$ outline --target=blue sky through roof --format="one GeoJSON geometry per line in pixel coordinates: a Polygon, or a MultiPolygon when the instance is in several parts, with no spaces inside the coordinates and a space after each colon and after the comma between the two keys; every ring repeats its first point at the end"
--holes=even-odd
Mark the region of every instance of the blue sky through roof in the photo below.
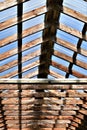
{"type": "MultiPolygon", "coordinates": [[[[62,13],[61,12],[60,21],[60,22],[64,24],[81,32],[83,28],[84,23],[73,18],[62,13]]],[[[73,0],[72,2],[69,0],[64,0],[64,1],[63,5],[67,7],[71,8],[83,14],[87,15],[87,3],[82,0],[76,1],[78,0],[73,0]]],[[[46,0],[37,0],[39,1],[33,0],[31,0],[24,3],[23,4],[23,13],[24,13],[28,12],[37,8],[45,5],[46,4],[46,0]]],[[[14,6],[14,7],[7,9],[1,12],[0,13],[0,22],[4,22],[4,21],[14,17],[17,17],[17,6],[14,6]]],[[[76,37],[69,34],[58,29],[57,28],[57,32],[56,37],[60,38],[71,43],[75,45],[77,45],[77,43],[79,39],[76,37]]],[[[32,26],[36,25],[40,23],[44,22],[44,18],[45,14],[43,14],[39,16],[29,20],[23,23],[23,30],[31,27],[32,26]]],[[[17,25],[16,25],[12,27],[4,30],[0,32],[0,39],[2,39],[12,35],[16,33],[17,33],[17,25]]],[[[27,44],[26,43],[31,41],[42,36],[42,31],[36,33],[31,35],[24,38],[23,39],[23,44],[27,44]]],[[[70,56],[72,56],[74,52],[70,50],[55,43],[54,48],[54,49],[64,53],[70,56]]],[[[0,54],[3,53],[4,55],[5,51],[7,51],[12,50],[12,49],[17,47],[17,42],[18,41],[14,42],[9,45],[5,46],[1,48],[0,49],[0,54]]],[[[0,61],[0,66],[4,65],[5,64],[14,60],[15,59],[17,59],[17,53],[15,56],[9,57],[9,58],[2,61],[0,61]]],[[[22,54],[23,56],[27,54],[28,53],[30,53],[41,48],[41,45],[39,45],[35,47],[25,51],[22,54]]],[[[52,56],[52,59],[57,62],[57,61],[62,64],[65,64],[67,67],[69,64],[70,63],[54,56],[52,56]]],[[[74,69],[79,71],[87,75],[87,70],[81,68],[75,65],[74,64],[73,69],[74,69]]],[[[77,59],[82,61],[86,63],[87,63],[87,57],[85,57],[80,54],[78,54],[77,57],[77,59]]],[[[0,76],[4,75],[8,73],[17,69],[17,66],[16,66],[2,73],[0,73],[0,76]]],[[[50,69],[55,71],[57,70],[61,75],[65,75],[66,73],[61,70],[55,68],[51,66],[50,69]]],[[[81,45],[81,49],[82,48],[86,50],[87,50],[87,42],[85,41],[83,41],[81,45]]],[[[35,61],[35,59],[33,59],[30,61],[26,61],[28,62],[23,63],[23,66],[25,66],[31,62],[35,61]]],[[[3,2],[3,0],[0,0],[0,2],[3,2]]],[[[70,75],[70,77],[75,77],[71,75],[70,75]]],[[[38,58],[40,57],[36,58],[36,59],[40,59],[38,58]]],[[[29,73],[29,70],[28,72],[25,73],[29,73]]]]}

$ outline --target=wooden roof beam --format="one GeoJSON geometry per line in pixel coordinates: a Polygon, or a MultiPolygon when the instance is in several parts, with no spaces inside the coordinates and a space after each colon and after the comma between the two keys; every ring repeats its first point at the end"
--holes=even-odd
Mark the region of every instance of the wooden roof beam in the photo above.
{"type": "MultiPolygon", "coordinates": [[[[57,63],[53,61],[51,62],[52,64],[51,65],[57,68],[69,73],[69,68],[68,68],[65,66],[61,64],[57,63]]],[[[87,75],[82,74],[74,70],[72,70],[72,73],[70,73],[77,77],[82,78],[87,78],[87,75]]]]}
{"type": "MultiPolygon", "coordinates": [[[[26,66],[22,68],[22,73],[26,71],[34,68],[38,66],[44,64],[44,62],[43,62],[40,64],[39,60],[35,62],[33,62],[33,63],[26,66]]],[[[18,75],[18,71],[16,70],[3,76],[0,77],[2,78],[11,78],[17,75],[18,75]]]]}
{"type": "MultiPolygon", "coordinates": [[[[48,25],[48,21],[46,25],[43,24],[45,23],[38,24],[34,26],[23,31],[22,35],[22,39],[23,38],[27,36],[37,32],[41,30],[45,29],[45,31],[49,30],[49,29],[51,26],[52,34],[50,34],[49,39],[51,36],[53,40],[53,30],[57,29],[56,28],[55,24],[55,20],[53,24],[49,23],[48,25]]],[[[85,36],[82,35],[82,33],[76,30],[65,25],[61,23],[60,22],[58,26],[57,24],[58,29],[59,29],[68,33],[78,38],[82,39],[86,41],[87,39],[87,35],[85,36]]],[[[14,34],[14,35],[7,37],[1,40],[0,41],[1,44],[0,47],[2,47],[6,45],[10,44],[15,41],[19,39],[17,39],[17,34],[14,34]]],[[[48,37],[43,38],[45,39],[48,37]]],[[[20,36],[19,40],[21,38],[20,36]]],[[[51,42],[53,42],[52,40],[51,42]]]]}
{"type": "MultiPolygon", "coordinates": [[[[43,44],[42,43],[41,50],[43,54],[44,49],[47,53],[47,54],[43,56],[40,57],[40,62],[44,61],[47,63],[43,66],[40,66],[39,69],[39,73],[42,69],[43,70],[43,74],[38,75],[38,78],[47,78],[48,74],[44,72],[48,72],[49,68],[52,55],[53,45],[54,47],[54,42],[51,40],[48,41],[50,42],[47,42],[43,44]],[[49,50],[49,54],[48,52],[49,50]]],[[[48,36],[50,40],[51,36],[54,40],[56,36],[56,30],[57,32],[56,26],[54,26],[50,23],[54,23],[55,25],[55,21],[57,21],[60,16],[60,10],[57,14],[55,10],[53,10],[51,11],[46,14],[45,15],[45,26],[49,25],[50,24],[51,24],[48,28],[43,31],[43,39],[47,39],[48,36]]],[[[48,9],[54,7],[56,3],[56,1],[48,0],[47,1],[47,3],[46,4],[48,9]]],[[[58,2],[58,4],[62,6],[63,2],[63,0],[60,1],[60,0],[58,2]]]]}
{"type": "Polygon", "coordinates": [[[54,50],[54,55],[57,57],[59,57],[67,61],[77,65],[78,66],[83,67],[81,68],[87,69],[87,63],[81,62],[81,61],[76,59],[76,61],[75,63],[73,57],[71,57],[63,53],[59,52],[56,50],[54,50]]]}
{"type": "Polygon", "coordinates": [[[57,37],[56,36],[56,41],[55,42],[60,45],[65,47],[71,50],[84,56],[87,56],[87,54],[86,50],[81,48],[79,49],[77,49],[77,46],[76,46],[71,43],[57,37]]]}
{"type": "Polygon", "coordinates": [[[4,0],[4,2],[0,2],[0,11],[2,11],[6,9],[10,8],[16,5],[20,4],[27,1],[25,0],[18,0],[20,1],[14,0],[4,0]]]}
{"type": "MultiPolygon", "coordinates": [[[[17,17],[15,17],[0,23],[0,31],[1,31],[7,28],[8,28],[17,24],[20,22],[24,22],[24,21],[31,19],[45,13],[47,13],[49,11],[53,10],[53,8],[49,8],[48,10],[46,6],[42,6],[42,7],[36,9],[31,11],[23,14],[22,20],[19,18],[21,20],[17,21],[17,17]]],[[[65,10],[63,11],[63,13],[66,13],[66,14],[72,12],[72,11],[69,11],[69,12],[67,11],[67,12],[64,12],[64,11],[67,10],[67,9],[66,9],[67,7],[65,7],[63,6],[63,7],[65,10]]],[[[72,15],[74,17],[78,19],[78,17],[77,16],[75,17],[75,14],[72,15]]],[[[68,10],[71,10],[71,9],[68,9],[68,10]]],[[[62,13],[62,10],[61,10],[62,13]]],[[[57,10],[57,9],[56,9],[57,10]]],[[[74,11],[73,11],[74,12],[74,11]]],[[[76,13],[77,14],[77,13],[76,13]]],[[[68,15],[69,15],[69,14],[68,15]]],[[[70,15],[71,16],[71,15],[70,15]]],[[[81,18],[81,17],[80,18],[81,18]]]]}
{"type": "Polygon", "coordinates": [[[7,70],[16,66],[17,66],[17,64],[23,63],[32,59],[41,55],[41,54],[40,50],[38,50],[34,52],[26,55],[22,57],[22,61],[18,63],[18,61],[16,60],[14,60],[0,67],[0,72],[3,72],[7,70]]]}
{"type": "MultiPolygon", "coordinates": [[[[48,41],[50,39],[48,39],[45,41],[43,41],[42,37],[40,37],[36,39],[26,43],[23,45],[22,46],[22,52],[32,48],[38,45],[39,45],[44,42],[48,41]]],[[[4,53],[0,54],[0,59],[1,61],[6,59],[7,58],[11,57],[17,54],[18,52],[17,48],[15,48],[13,49],[8,51],[4,53]]]]}
{"type": "MultiPolygon", "coordinates": [[[[30,35],[42,30],[45,29],[44,23],[39,23],[41,24],[38,24],[23,31],[22,34],[22,38],[23,38],[30,35]]],[[[0,47],[2,47],[6,45],[10,44],[15,41],[18,40],[17,34],[14,34],[14,35],[7,37],[4,39],[0,40],[0,47]]],[[[21,38],[20,36],[19,39],[21,38]]],[[[46,26],[46,28],[47,28],[47,27],[46,26]]]]}
{"type": "MultiPolygon", "coordinates": [[[[15,84],[13,83],[18,84],[20,83],[21,85],[23,83],[24,85],[24,83],[29,85],[30,84],[43,84],[46,86],[40,86],[46,88],[47,90],[47,84],[53,85],[54,84],[55,84],[54,87],[50,86],[48,87],[51,87],[55,89],[56,89],[55,86],[56,84],[57,86],[56,87],[60,85],[65,85],[63,84],[67,85],[71,85],[72,88],[73,86],[76,90],[77,87],[77,90],[81,88],[81,91],[83,89],[87,89],[86,86],[87,88],[87,78],[83,78],[73,79],[65,79],[67,78],[59,79],[52,80],[46,79],[35,79],[37,80],[33,79],[31,80],[29,79],[10,79],[2,78],[4,79],[0,79],[0,84],[15,84]]],[[[37,86],[35,86],[39,88],[37,89],[41,89],[37,86]]],[[[3,88],[1,87],[0,87],[1,90],[3,88]]],[[[31,87],[33,87],[32,85],[31,87]]],[[[9,87],[10,89],[10,86],[9,87]]]]}
{"type": "Polygon", "coordinates": [[[57,28],[65,32],[67,32],[67,33],[72,35],[76,37],[84,40],[85,41],[87,41],[87,33],[86,35],[82,34],[83,33],[79,31],[66,25],[62,23],[61,22],[58,26],[57,24],[57,28]]]}
{"type": "Polygon", "coordinates": [[[5,29],[9,28],[16,25],[17,24],[21,22],[26,22],[24,21],[29,20],[42,14],[47,12],[46,6],[41,6],[43,7],[36,8],[36,9],[29,12],[23,14],[22,19],[19,17],[16,17],[12,18],[0,23],[0,31],[4,30],[5,29]],[[19,18],[19,22],[17,19],[19,18]]]}
{"type": "MultiPolygon", "coordinates": [[[[74,52],[73,55],[72,60],[73,58],[73,62],[72,63],[70,62],[69,66],[69,70],[71,73],[74,63],[78,62],[77,61],[77,57],[78,53],[76,52],[74,52]]],[[[80,38],[78,41],[77,45],[77,49],[78,51],[81,47],[81,46],[83,39],[80,38]]],[[[87,24],[84,24],[82,32],[82,35],[86,36],[86,34],[87,24]]],[[[69,77],[69,73],[66,73],[66,76],[64,77],[68,78],[69,77]]],[[[87,69],[86,67],[85,69],[87,69]]],[[[78,66],[78,63],[77,64],[78,66]]],[[[83,62],[83,64],[84,64],[84,63],[83,62]]]]}
{"type": "MultiPolygon", "coordinates": [[[[22,22],[19,23],[20,20],[22,21],[22,15],[23,15],[23,3],[18,4],[18,6],[17,6],[17,16],[18,16],[17,22],[18,21],[18,24],[17,24],[17,39],[18,39],[18,45],[17,46],[18,46],[18,78],[22,78],[22,31],[23,31],[22,22]],[[21,38],[20,37],[21,37],[21,38]]],[[[20,127],[21,127],[21,119],[19,119],[20,123],[19,124],[20,124],[20,127]]],[[[21,128],[20,129],[21,129],[21,128]]]]}

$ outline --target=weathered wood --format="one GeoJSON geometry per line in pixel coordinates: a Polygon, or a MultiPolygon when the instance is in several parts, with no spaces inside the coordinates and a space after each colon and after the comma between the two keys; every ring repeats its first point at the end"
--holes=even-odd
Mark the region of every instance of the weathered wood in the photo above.
{"type": "Polygon", "coordinates": [[[56,38],[56,42],[60,45],[61,45],[71,50],[76,52],[85,56],[87,56],[87,51],[86,50],[81,48],[78,50],[77,47],[78,46],[76,46],[71,43],[59,38],[56,38]]]}
{"type": "MultiPolygon", "coordinates": [[[[66,130],[66,128],[39,128],[39,130],[53,130],[51,129],[58,130],[66,130]]],[[[21,130],[32,130],[32,128],[24,128],[21,130]]],[[[12,128],[8,128],[8,130],[20,130],[16,128],[17,129],[12,128]]],[[[36,130],[36,128],[33,128],[33,130],[36,130]]]]}
{"type": "Polygon", "coordinates": [[[79,60],[75,60],[77,61],[74,63],[73,58],[67,55],[62,53],[55,50],[54,51],[54,55],[63,59],[77,65],[85,69],[87,69],[87,64],[79,60]]]}
{"type": "MultiPolygon", "coordinates": [[[[22,63],[32,59],[39,56],[40,54],[41,56],[41,54],[40,50],[36,50],[38,51],[33,52],[22,57],[22,63]]],[[[15,66],[17,66],[18,62],[17,60],[14,60],[0,67],[0,72],[2,72],[11,68],[15,66]]]]}
{"type": "Polygon", "coordinates": [[[87,22],[87,15],[84,15],[79,12],[77,12],[77,11],[65,6],[63,6],[63,11],[64,13],[73,17],[84,22],[87,22]]]}
{"type": "Polygon", "coordinates": [[[14,0],[5,0],[2,2],[0,2],[0,8],[1,6],[0,11],[4,10],[8,8],[10,8],[18,4],[26,1],[27,0],[22,0],[18,1],[14,0]]]}
{"type": "MultiPolygon", "coordinates": [[[[27,13],[23,14],[23,18],[22,21],[24,21],[35,17],[39,15],[47,12],[48,11],[53,10],[51,9],[48,10],[46,7],[47,6],[43,6],[39,8],[38,8],[27,13]]],[[[60,11],[75,18],[84,22],[87,22],[87,16],[82,14],[67,7],[63,6],[62,10],[63,8],[63,11],[60,11]]],[[[18,23],[17,20],[17,19],[15,16],[14,18],[7,20],[1,23],[0,24],[0,30],[2,30],[12,26],[18,23]]],[[[21,22],[20,20],[19,22],[21,22]]]]}
{"type": "Polygon", "coordinates": [[[81,119],[73,117],[75,118],[71,121],[78,123],[79,124],[81,124],[81,119]]]}
{"type": "MultiPolygon", "coordinates": [[[[35,79],[33,85],[29,85],[32,84],[30,83],[34,81],[31,80],[31,82],[29,82],[30,80],[29,78],[29,81],[26,80],[22,82],[21,80],[17,82],[19,83],[19,84],[22,83],[26,83],[26,82],[30,84],[26,85],[27,84],[23,85],[21,84],[22,91],[23,90],[30,90],[28,89],[34,90],[38,89],[42,89],[46,90],[44,89],[49,90],[49,89],[52,90],[69,90],[67,89],[76,90],[80,90],[84,89],[82,90],[87,89],[87,85],[84,84],[85,82],[85,80],[82,81],[84,81],[83,84],[84,85],[61,85],[63,83],[58,83],[58,80],[55,82],[53,83],[57,83],[60,85],[56,85],[57,84],[53,85],[45,85],[44,83],[41,85],[35,84],[36,80],[35,82],[35,79]]],[[[17,81],[12,80],[9,82],[8,80],[8,82],[5,80],[3,78],[3,81],[0,80],[0,83],[2,83],[2,82],[6,84],[1,85],[3,84],[0,84],[0,90],[7,90],[5,89],[12,90],[18,90],[18,84],[9,84],[10,83],[16,82],[17,81]],[[7,84],[5,83],[7,82],[7,84]]],[[[37,83],[41,82],[41,80],[37,80],[37,83]]],[[[65,82],[69,84],[69,83],[72,81],[68,82],[69,81],[65,82]]],[[[47,83],[49,82],[44,82],[47,83]]],[[[74,83],[76,83],[75,81],[74,83]]]]}
{"type": "MultiPolygon", "coordinates": [[[[59,111],[51,111],[53,110],[49,111],[32,111],[34,110],[28,112],[26,111],[22,112],[22,115],[19,115],[19,112],[14,112],[16,111],[10,112],[5,112],[4,116],[5,115],[7,117],[12,117],[16,118],[17,115],[17,117],[20,116],[27,116],[29,119],[29,115],[30,117],[31,115],[36,117],[37,116],[41,117],[40,116],[40,115],[43,116],[47,117],[46,116],[48,117],[53,116],[60,116],[60,115],[59,111]]],[[[67,112],[62,110],[61,113],[62,116],[71,116],[76,115],[76,111],[67,111],[67,112]]],[[[84,112],[84,111],[83,110],[83,112],[84,112]]]]}
{"type": "MultiPolygon", "coordinates": [[[[22,111],[31,111],[29,110],[39,111],[41,108],[42,112],[44,110],[50,111],[48,110],[56,111],[61,110],[61,105],[57,105],[53,104],[51,106],[47,105],[41,106],[43,107],[39,106],[33,106],[35,105],[31,106],[33,105],[27,105],[26,107],[26,103],[24,106],[24,104],[20,105],[22,106],[22,109],[21,107],[22,111]]],[[[14,111],[15,111],[15,112],[19,110],[19,105],[4,105],[3,110],[6,111],[10,111],[8,112],[14,111]]],[[[63,110],[67,112],[67,111],[76,110],[80,110],[80,108],[73,105],[64,105],[63,108],[63,110]]],[[[58,118],[61,119],[61,117],[58,118]]],[[[65,119],[67,118],[62,118],[65,119]]],[[[38,118],[38,117],[37,116],[37,118],[38,118]]]]}
{"type": "MultiPolygon", "coordinates": [[[[82,33],[78,31],[76,31],[76,30],[65,25],[61,23],[59,23],[58,28],[62,30],[75,36],[82,39],[87,40],[87,35],[86,37],[82,36],[82,33]],[[76,34],[76,32],[77,32],[77,33],[76,34]]],[[[38,24],[34,26],[23,31],[22,38],[23,36],[23,38],[34,33],[44,29],[48,27],[46,27],[45,28],[44,23],[40,23],[42,24],[38,24]]],[[[1,47],[11,43],[17,40],[17,34],[14,34],[14,35],[7,37],[4,39],[0,40],[1,45],[0,46],[1,47]]]]}
{"type": "MultiPolygon", "coordinates": [[[[51,62],[52,66],[53,66],[64,71],[69,73],[69,69],[65,66],[61,64],[57,63],[53,61],[51,62]]],[[[87,78],[87,75],[82,74],[77,71],[73,70],[72,69],[72,74],[77,77],[80,78],[87,78]]]]}
{"type": "MultiPolygon", "coordinates": [[[[49,98],[52,100],[50,100],[47,98],[43,100],[41,99],[38,100],[33,98],[29,99],[30,98],[22,98],[21,102],[23,103],[21,104],[27,104],[25,105],[29,104],[33,104],[31,103],[36,104],[43,104],[41,103],[46,104],[63,104],[63,101],[61,99],[49,98]]],[[[15,104],[13,105],[18,104],[19,100],[18,98],[10,98],[8,99],[2,100],[2,104],[12,104],[10,105],[15,104]]],[[[68,99],[66,100],[69,102],[68,99]]],[[[70,103],[68,103],[68,104],[69,104],[70,103]]]]}
{"type": "Polygon", "coordinates": [[[49,74],[54,77],[57,78],[63,78],[65,77],[61,75],[51,70],[50,70],[49,74]]]}
{"type": "MultiPolygon", "coordinates": [[[[46,12],[47,12],[46,6],[43,6],[41,7],[31,11],[24,14],[23,14],[22,18],[22,22],[30,19],[42,14],[46,12]]],[[[13,17],[15,18],[12,18],[0,23],[0,31],[15,25],[21,22],[21,18],[20,21],[17,21],[17,17],[13,17]]]]}
{"type": "MultiPolygon", "coordinates": [[[[54,93],[49,91],[50,92],[38,92],[40,93],[34,92],[30,92],[30,90],[23,90],[21,93],[21,97],[65,97],[66,95],[66,93],[64,92],[58,92],[54,93]]],[[[15,98],[13,97],[18,97],[18,91],[14,91],[10,90],[10,91],[4,93],[0,93],[0,97],[4,98],[8,98],[12,97],[15,98]]],[[[84,95],[83,96],[84,98],[84,95]]],[[[85,94],[85,96],[86,96],[86,95],[85,94]]]]}
{"type": "MultiPolygon", "coordinates": [[[[60,84],[64,86],[65,85],[70,85],[78,88],[79,89],[78,87],[81,87],[81,89],[84,89],[84,86],[87,87],[86,83],[87,85],[87,79],[86,78],[72,79],[65,79],[67,78],[59,79],[53,79],[55,80],[49,79],[8,79],[2,78],[4,79],[0,79],[0,84],[6,84],[4,83],[9,84],[16,84],[17,87],[18,84],[22,84],[20,85],[25,84],[29,84],[27,85],[31,84],[31,87],[35,85],[33,84],[41,85],[42,88],[42,85],[40,84],[48,85],[45,87],[49,86],[50,87],[52,85],[56,86],[54,85],[61,87],[59,86],[60,84]]],[[[85,89],[87,89],[86,87],[85,89]]]]}
{"type": "MultiPolygon", "coordinates": [[[[24,72],[28,70],[32,69],[42,64],[39,63],[39,60],[34,62],[33,63],[26,66],[22,68],[22,72],[24,72]]],[[[1,77],[4,78],[11,78],[17,75],[18,73],[18,71],[16,70],[3,76],[1,77]]],[[[43,61],[42,65],[44,63],[43,61]]]]}
{"type": "MultiPolygon", "coordinates": [[[[40,37],[36,39],[24,44],[22,47],[22,51],[28,50],[29,49],[42,43],[42,42],[46,42],[44,41],[42,41],[44,40],[40,37]]],[[[7,58],[17,54],[18,50],[17,52],[17,48],[16,48],[12,50],[10,50],[8,51],[3,54],[0,54],[0,60],[3,60],[7,58]]]]}
{"type": "MultiPolygon", "coordinates": [[[[38,24],[23,31],[22,35],[22,39],[23,38],[27,36],[37,32],[44,29],[45,27],[44,28],[44,23],[39,23],[41,24],[38,24]]],[[[7,37],[4,39],[0,40],[0,47],[10,44],[15,41],[18,40],[17,35],[18,34],[14,34],[14,35],[7,37]]],[[[21,37],[20,36],[20,38],[21,38],[21,37]]]]}
{"type": "MultiPolygon", "coordinates": [[[[42,100],[38,99],[40,100],[35,100],[34,98],[28,99],[30,98],[22,98],[21,102],[23,103],[21,104],[27,104],[25,105],[29,104],[33,104],[31,103],[38,104],[43,104],[41,103],[46,104],[57,104],[55,105],[59,104],[63,104],[64,101],[68,106],[68,104],[83,104],[83,101],[79,99],[80,100],[73,98],[65,98],[63,102],[63,100],[55,98],[49,98],[51,99],[47,98],[43,100],[41,99],[42,100]]],[[[12,104],[10,105],[14,104],[18,104],[19,101],[18,98],[10,98],[8,99],[2,100],[2,104],[12,104]]]]}
{"type": "MultiPolygon", "coordinates": [[[[53,90],[49,90],[48,92],[42,92],[36,93],[38,92],[33,92],[30,90],[22,90],[21,95],[21,97],[56,97],[54,98],[62,97],[66,97],[67,94],[67,97],[75,98],[74,97],[76,98],[77,96],[77,98],[82,97],[87,97],[87,94],[83,92],[78,92],[74,90],[67,90],[66,92],[62,92],[58,91],[53,92],[53,90]]],[[[1,91],[3,92],[1,94],[0,92],[0,97],[5,98],[13,98],[11,97],[15,98],[13,97],[17,98],[18,97],[18,93],[20,93],[16,90],[17,91],[13,90],[10,90],[6,92],[1,91]]]]}
{"type": "Polygon", "coordinates": [[[83,33],[79,31],[66,25],[62,23],[59,23],[57,27],[57,28],[70,34],[78,38],[80,38],[86,41],[87,41],[87,34],[86,36],[82,34],[83,33]]]}

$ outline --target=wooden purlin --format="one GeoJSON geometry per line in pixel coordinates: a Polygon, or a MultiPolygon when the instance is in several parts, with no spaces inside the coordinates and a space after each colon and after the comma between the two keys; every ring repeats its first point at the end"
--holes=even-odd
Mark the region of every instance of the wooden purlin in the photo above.
{"type": "Polygon", "coordinates": [[[54,51],[54,55],[63,59],[67,61],[77,65],[78,66],[83,67],[81,68],[87,69],[87,64],[81,61],[76,59],[76,61],[74,63],[73,60],[74,62],[73,57],[71,57],[67,55],[62,53],[55,50],[54,51]]]}
{"type": "MultiPolygon", "coordinates": [[[[22,91],[21,95],[22,105],[22,115],[20,115],[21,117],[22,129],[26,129],[28,128],[32,130],[33,126],[32,128],[33,124],[37,129],[37,125],[40,130],[45,129],[52,129],[50,130],[56,129],[60,130],[65,129],[69,130],[70,129],[74,129],[78,128],[79,124],[81,124],[81,120],[84,120],[84,115],[87,115],[87,110],[85,109],[87,104],[86,100],[85,102],[80,101],[79,95],[77,95],[78,99],[73,95],[75,97],[71,98],[69,96],[70,93],[71,95],[72,87],[74,87],[78,90],[83,87],[83,88],[87,88],[87,84],[86,79],[76,80],[65,80],[67,79],[59,80],[54,80],[56,81],[51,80],[50,79],[50,84],[49,83],[49,80],[35,80],[35,84],[31,84],[33,83],[33,80],[24,79],[20,80],[11,80],[3,79],[1,80],[0,81],[0,87],[1,95],[0,95],[3,99],[2,101],[5,118],[7,124],[7,130],[12,129],[18,129],[19,127],[19,123],[18,125],[19,120],[18,111],[18,107],[19,103],[17,106],[18,94],[16,98],[15,95],[18,91],[18,82],[21,86],[22,91]],[[45,99],[41,99],[39,100],[40,102],[37,102],[37,99],[32,98],[32,94],[34,94],[34,91],[31,91],[37,89],[37,86],[40,90],[43,87],[47,90],[49,85],[50,85],[49,91],[47,91],[53,93],[51,94],[52,98],[48,98],[50,97],[47,95],[47,92],[44,92],[45,95],[36,93],[35,91],[35,96],[43,97],[41,96],[43,95],[45,99]],[[69,94],[67,94],[64,92],[55,91],[54,94],[50,89],[55,89],[60,88],[61,91],[61,87],[65,87],[66,86],[69,93],[69,94]],[[34,106],[34,104],[41,103],[41,100],[43,101],[44,100],[45,105],[42,106],[42,110],[43,111],[39,111],[41,107],[41,106],[34,106]],[[67,101],[63,101],[62,95],[63,96],[64,96],[66,100],[67,101]],[[57,95],[61,97],[60,99],[56,98],[57,95]],[[81,103],[83,107],[84,105],[84,109],[82,109],[81,105],[80,105],[81,103]],[[40,118],[36,115],[40,114],[40,118]],[[10,86],[13,89],[11,90],[10,91],[10,86]],[[26,89],[27,86],[28,88],[28,90],[24,90],[26,89]],[[63,106],[62,107],[61,109],[61,102],[63,106]],[[4,90],[9,90],[5,92],[4,90]],[[52,82],[54,83],[51,84],[51,81],[52,82]],[[55,99],[54,101],[54,97],[55,95],[55,99]],[[78,100],[78,104],[77,101],[74,100],[78,100]],[[58,101],[58,105],[56,105],[57,103],[58,101]],[[56,123],[55,125],[55,121],[56,119],[56,123]],[[78,89],[79,84],[80,86],[78,89]],[[59,85],[62,84],[62,86],[59,85]],[[47,100],[46,97],[46,95],[47,96],[47,100]],[[70,104],[74,103],[73,104],[73,105],[70,104]],[[16,91],[15,89],[16,86],[16,91]],[[28,98],[26,97],[29,96],[28,98]],[[30,104],[33,103],[32,105],[30,104]]],[[[75,90],[72,91],[76,94],[75,90]]],[[[83,97],[84,97],[83,93],[82,96],[83,97]]]]}
{"type": "MultiPolygon", "coordinates": [[[[61,65],[61,64],[54,61],[52,61],[51,64],[53,67],[57,67],[56,68],[68,73],[69,73],[69,68],[63,65],[61,65]]],[[[79,78],[87,78],[87,75],[81,73],[75,70],[72,70],[72,75],[73,75],[79,78]]]]}
{"type": "MultiPolygon", "coordinates": [[[[23,67],[22,68],[22,73],[27,71],[28,70],[29,70],[38,66],[44,64],[44,60],[41,64],[39,60],[36,61],[30,64],[23,67]]],[[[18,71],[16,70],[3,76],[1,77],[4,78],[9,78],[7,77],[11,78],[17,75],[18,73],[18,71]]]]}
{"type": "MultiPolygon", "coordinates": [[[[48,9],[47,8],[46,6],[42,6],[42,7],[36,9],[29,12],[23,14],[23,17],[22,22],[23,22],[30,19],[45,13],[52,10],[52,8],[48,9]]],[[[64,6],[62,7],[58,5],[59,6],[55,8],[58,8],[56,10],[59,8],[61,8],[61,12],[75,18],[76,19],[80,20],[86,23],[87,21],[87,16],[82,15],[84,16],[80,16],[83,14],[80,14],[80,13],[76,11],[76,12],[73,10],[69,8],[64,6]]],[[[16,17],[13,18],[0,23],[0,31],[15,25],[19,22],[21,22],[21,20],[19,21],[18,22],[16,17]]]]}
{"type": "Polygon", "coordinates": [[[4,10],[8,8],[10,8],[16,5],[21,4],[21,3],[27,1],[25,0],[18,0],[20,1],[14,0],[4,0],[4,2],[0,2],[0,8],[1,6],[0,11],[4,10]]]}
{"type": "MultiPolygon", "coordinates": [[[[39,31],[44,29],[44,23],[42,23],[37,25],[36,25],[27,29],[22,32],[22,38],[23,38],[30,35],[35,33],[39,31]]],[[[15,41],[18,40],[17,35],[18,34],[14,34],[14,35],[7,37],[4,39],[0,40],[0,44],[1,42],[0,47],[2,47],[6,45],[10,44],[15,41]]],[[[20,36],[19,39],[21,38],[20,36]]]]}
{"type": "Polygon", "coordinates": [[[87,56],[87,51],[84,49],[83,48],[77,49],[77,46],[76,46],[71,43],[57,37],[56,36],[56,41],[55,42],[60,45],[69,49],[75,52],[84,56],[87,56]]]}
{"type": "MultiPolygon", "coordinates": [[[[54,27],[52,26],[57,27],[55,25],[55,21],[53,24],[53,22],[48,24],[48,21],[45,27],[44,23],[39,24],[25,30],[23,32],[22,38],[26,37],[27,36],[37,32],[46,28],[46,29],[52,27],[50,26],[54,27]]],[[[78,38],[80,38],[86,41],[87,41],[87,35],[85,36],[82,35],[82,33],[76,30],[65,25],[61,23],[59,23],[58,28],[59,29],[68,33],[78,38]]],[[[0,46],[1,47],[5,46],[6,45],[10,44],[15,41],[18,40],[17,38],[17,34],[15,34],[13,35],[0,40],[1,45],[0,46]]],[[[21,37],[19,37],[20,40],[21,37]]]]}
{"type": "MultiPolygon", "coordinates": [[[[66,76],[64,77],[68,78],[71,73],[72,75],[72,70],[73,66],[76,62],[79,62],[77,61],[77,57],[78,53],[74,52],[73,57],[72,56],[73,62],[71,64],[71,61],[68,67],[69,69],[69,73],[66,73],[66,76]]],[[[78,41],[77,46],[77,50],[80,50],[82,42],[83,42],[83,39],[80,38],[78,41]]],[[[86,36],[86,32],[87,24],[84,24],[82,32],[82,35],[86,36]]],[[[77,63],[77,65],[79,64],[77,63]]],[[[85,69],[87,69],[86,67],[85,69]]]]}
{"type": "MultiPolygon", "coordinates": [[[[70,8],[65,6],[61,7],[60,7],[57,3],[55,7],[58,5],[57,9],[60,8],[62,9],[60,10],[64,11],[62,12],[73,17],[86,23],[87,21],[87,16],[83,14],[82,14],[79,12],[70,8]]],[[[4,10],[8,8],[10,8],[18,4],[18,2],[15,0],[14,1],[12,0],[11,1],[7,0],[4,2],[0,2],[0,8],[1,6],[0,11],[4,10]]],[[[19,3],[25,2],[27,1],[24,0],[20,0],[19,3]]]]}

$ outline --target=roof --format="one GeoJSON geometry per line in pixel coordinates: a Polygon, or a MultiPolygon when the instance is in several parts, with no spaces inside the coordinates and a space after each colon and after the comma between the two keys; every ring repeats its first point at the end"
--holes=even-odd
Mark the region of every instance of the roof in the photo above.
{"type": "Polygon", "coordinates": [[[74,1],[66,0],[18,0],[0,0],[0,130],[38,130],[36,129],[45,130],[82,130],[87,129],[86,125],[87,123],[85,120],[87,119],[87,0],[72,0],[74,1]]]}
{"type": "Polygon", "coordinates": [[[63,77],[68,78],[86,78],[87,76],[87,45],[86,47],[87,41],[87,4],[85,1],[81,0],[80,1],[74,0],[71,2],[67,0],[57,1],[47,0],[49,1],[43,0],[38,0],[37,2],[34,0],[23,0],[19,2],[18,2],[11,0],[7,0],[5,1],[1,1],[0,4],[0,60],[0,77],[3,78],[17,78],[21,77],[26,78],[53,78],[51,79],[63,77]]]}

